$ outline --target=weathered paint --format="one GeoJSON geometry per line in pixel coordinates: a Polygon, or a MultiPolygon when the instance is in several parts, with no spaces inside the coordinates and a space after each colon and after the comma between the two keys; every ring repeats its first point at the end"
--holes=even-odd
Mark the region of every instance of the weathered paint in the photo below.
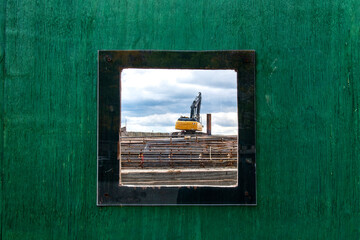
{"type": "Polygon", "coordinates": [[[360,59],[360,2],[356,0],[312,1],[279,0],[263,1],[230,1],[226,0],[204,1],[52,1],[35,1],[8,0],[0,2],[0,41],[2,50],[0,95],[1,99],[1,234],[3,239],[244,239],[360,239],[360,129],[359,125],[360,59]],[[96,103],[97,49],[227,50],[232,49],[255,49],[257,54],[257,191],[258,207],[96,207],[96,103]]]}

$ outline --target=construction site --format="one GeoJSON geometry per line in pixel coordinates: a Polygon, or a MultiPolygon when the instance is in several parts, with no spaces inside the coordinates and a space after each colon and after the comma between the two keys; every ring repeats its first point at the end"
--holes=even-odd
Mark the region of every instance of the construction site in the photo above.
{"type": "Polygon", "coordinates": [[[122,136],[119,146],[121,154],[120,159],[120,184],[126,186],[223,186],[237,186],[237,161],[238,157],[237,148],[237,136],[213,136],[204,134],[200,135],[194,134],[195,135],[179,136],[122,136]]]}
{"type": "Polygon", "coordinates": [[[145,187],[152,186],[210,186],[235,187],[237,184],[237,178],[238,144],[237,135],[211,135],[211,114],[207,114],[207,133],[202,133],[203,127],[200,121],[201,94],[200,91],[191,106],[190,117],[182,116],[175,122],[175,129],[181,131],[170,133],[128,132],[123,128],[120,135],[119,148],[119,181],[121,186],[141,186],[145,187]]]}

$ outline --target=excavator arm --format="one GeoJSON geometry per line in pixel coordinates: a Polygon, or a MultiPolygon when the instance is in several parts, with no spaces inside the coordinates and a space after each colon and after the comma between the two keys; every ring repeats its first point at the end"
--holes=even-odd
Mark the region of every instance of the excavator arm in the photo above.
{"type": "Polygon", "coordinates": [[[199,92],[198,95],[193,102],[190,108],[191,108],[190,115],[190,117],[191,119],[195,119],[195,121],[200,122],[200,115],[201,99],[201,92],[199,92]]]}

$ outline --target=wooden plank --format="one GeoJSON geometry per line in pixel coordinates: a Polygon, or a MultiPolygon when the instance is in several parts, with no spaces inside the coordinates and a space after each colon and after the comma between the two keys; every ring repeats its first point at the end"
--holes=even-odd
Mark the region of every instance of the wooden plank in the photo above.
{"type": "Polygon", "coordinates": [[[137,185],[141,186],[148,185],[148,186],[165,184],[166,185],[174,185],[178,186],[185,185],[187,186],[192,185],[203,185],[210,186],[208,185],[221,186],[233,186],[237,184],[237,169],[220,169],[222,170],[214,169],[191,169],[173,170],[154,169],[150,170],[124,170],[122,174],[122,185],[137,185]]]}
{"type": "Polygon", "coordinates": [[[200,185],[214,185],[228,186],[236,184],[237,180],[237,136],[211,136],[203,135],[186,138],[182,137],[156,136],[147,136],[144,133],[142,137],[121,137],[121,160],[120,183],[124,185],[130,184],[133,185],[158,185],[162,183],[168,185],[187,185],[191,184],[200,185]],[[205,170],[210,167],[214,168],[217,172],[205,170]],[[227,173],[232,166],[231,170],[236,172],[227,173]],[[176,171],[171,171],[171,169],[176,169],[176,171]],[[186,170],[191,169],[191,171],[186,170]]]}
{"type": "Polygon", "coordinates": [[[141,1],[42,1],[0,0],[3,58],[1,65],[4,73],[1,84],[3,113],[1,122],[3,145],[1,163],[2,181],[1,238],[5,240],[32,239],[286,239],[360,239],[360,167],[359,154],[360,138],[359,97],[360,89],[359,18],[360,0],[268,1],[203,0],[163,1],[159,0],[141,1]],[[255,207],[151,207],[99,208],[95,207],[96,191],[96,70],[98,49],[189,49],[207,50],[236,48],[257,50],[257,80],[256,90],[258,158],[259,171],[258,184],[259,205],[255,207]]]}

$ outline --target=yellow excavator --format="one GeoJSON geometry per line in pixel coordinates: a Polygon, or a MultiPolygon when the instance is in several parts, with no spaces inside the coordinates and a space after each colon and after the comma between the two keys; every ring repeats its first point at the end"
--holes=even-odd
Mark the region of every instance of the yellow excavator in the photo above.
{"type": "Polygon", "coordinates": [[[201,96],[201,92],[199,92],[198,96],[195,98],[190,108],[191,109],[190,113],[190,117],[182,116],[177,120],[175,125],[175,129],[180,130],[181,130],[185,133],[189,133],[192,134],[196,132],[197,131],[202,131],[203,126],[200,122],[200,116],[201,96]]]}

